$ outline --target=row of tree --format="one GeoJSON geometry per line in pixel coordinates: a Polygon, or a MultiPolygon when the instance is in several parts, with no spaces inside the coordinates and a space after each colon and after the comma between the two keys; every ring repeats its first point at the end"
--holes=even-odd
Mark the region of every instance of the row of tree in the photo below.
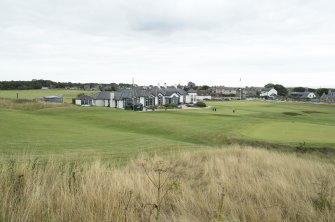
{"type": "MultiPolygon", "coordinates": [[[[316,94],[318,96],[322,96],[324,92],[325,93],[326,93],[330,90],[327,88],[318,88],[318,89],[302,87],[296,87],[292,89],[292,92],[312,92],[316,94]]],[[[288,89],[286,88],[282,85],[278,84],[268,83],[269,84],[265,85],[265,88],[273,88],[277,90],[279,96],[284,96],[284,97],[288,96],[288,89]]]]}
{"type": "MultiPolygon", "coordinates": [[[[37,89],[41,89],[42,87],[46,87],[58,89],[70,88],[75,87],[79,89],[84,89],[84,86],[88,86],[89,89],[98,87],[99,90],[106,91],[114,91],[120,88],[127,88],[132,86],[132,84],[122,83],[118,84],[114,83],[106,84],[88,83],[82,84],[84,83],[59,82],[55,82],[50,80],[44,80],[40,79],[38,80],[34,79],[30,81],[0,81],[0,90],[18,90],[37,89]]],[[[294,92],[313,92],[320,97],[323,93],[327,93],[329,89],[325,88],[321,88],[317,89],[301,87],[296,87],[291,90],[294,92]]],[[[265,85],[265,88],[273,88],[277,90],[279,96],[283,96],[284,97],[288,96],[288,89],[282,85],[278,84],[269,83],[265,85]]],[[[190,81],[187,85],[178,85],[178,88],[182,88],[186,91],[192,90],[207,90],[211,87],[207,85],[198,86],[194,83],[190,81]]]]}
{"type": "Polygon", "coordinates": [[[49,80],[38,79],[34,79],[30,81],[0,81],[0,90],[23,90],[36,89],[40,89],[43,87],[47,87],[51,89],[56,89],[75,88],[82,89],[86,88],[83,86],[85,86],[89,89],[96,88],[99,90],[114,91],[118,89],[119,88],[129,87],[132,85],[130,84],[121,83],[119,84],[113,83],[107,84],[87,83],[83,83],[61,82],[56,82],[49,80]]]}

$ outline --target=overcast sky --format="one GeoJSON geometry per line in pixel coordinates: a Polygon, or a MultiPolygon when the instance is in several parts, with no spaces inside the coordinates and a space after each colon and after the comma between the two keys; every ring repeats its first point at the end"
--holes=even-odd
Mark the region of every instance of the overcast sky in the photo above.
{"type": "Polygon", "coordinates": [[[6,0],[0,0],[0,80],[18,80],[47,79],[57,81],[116,83],[131,83],[133,76],[136,83],[141,85],[158,84],[187,84],[190,80],[199,85],[252,86],[262,86],[270,82],[290,86],[335,87],[335,0],[172,0],[6,0]]]}

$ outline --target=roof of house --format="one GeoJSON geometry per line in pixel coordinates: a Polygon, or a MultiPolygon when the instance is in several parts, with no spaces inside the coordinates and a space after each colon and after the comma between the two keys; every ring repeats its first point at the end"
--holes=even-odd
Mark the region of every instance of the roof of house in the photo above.
{"type": "Polygon", "coordinates": [[[184,90],[180,88],[176,88],[180,95],[188,95],[188,93],[184,90]]]}
{"type": "Polygon", "coordinates": [[[301,98],[310,98],[308,97],[311,93],[315,94],[312,92],[290,92],[290,95],[294,97],[301,98]]]}
{"type": "Polygon", "coordinates": [[[95,100],[103,100],[110,99],[111,97],[111,96],[110,92],[106,91],[101,91],[103,92],[98,92],[90,96],[95,100]]]}
{"type": "Polygon", "coordinates": [[[126,89],[122,89],[115,92],[114,96],[115,100],[117,100],[128,99],[133,98],[133,93],[135,97],[146,97],[159,96],[157,95],[161,94],[164,96],[172,96],[174,93],[180,95],[187,95],[189,94],[182,89],[174,87],[159,87],[155,86],[157,87],[145,88],[141,87],[137,87],[134,89],[129,89],[131,88],[126,89]]]}
{"type": "Polygon", "coordinates": [[[154,93],[149,89],[140,88],[136,88],[134,91],[136,97],[147,97],[154,96],[154,93]]]}
{"type": "Polygon", "coordinates": [[[186,92],[188,93],[196,93],[196,90],[191,89],[186,92]]]}
{"type": "Polygon", "coordinates": [[[81,95],[76,98],[78,100],[92,100],[92,97],[85,95],[81,95]]]}
{"type": "Polygon", "coordinates": [[[132,94],[133,94],[131,89],[122,89],[120,90],[115,92],[114,96],[115,100],[131,99],[133,98],[132,94]]]}
{"type": "MultiPolygon", "coordinates": [[[[268,92],[272,90],[275,90],[274,88],[263,88],[262,87],[261,92],[266,93],[264,92],[268,92]]],[[[276,90],[276,91],[277,91],[278,90],[276,90]]]]}

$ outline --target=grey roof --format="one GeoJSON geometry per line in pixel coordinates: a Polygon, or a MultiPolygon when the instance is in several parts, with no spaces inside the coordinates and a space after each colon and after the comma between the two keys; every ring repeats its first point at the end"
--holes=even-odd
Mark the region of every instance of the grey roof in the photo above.
{"type": "Polygon", "coordinates": [[[163,90],[159,87],[154,87],[151,89],[151,93],[155,96],[158,96],[159,94],[159,93],[163,94],[162,91],[163,90]]]}
{"type": "Polygon", "coordinates": [[[154,96],[154,95],[153,91],[152,93],[150,89],[136,88],[134,91],[136,97],[147,97],[154,96]]]}
{"type": "Polygon", "coordinates": [[[188,95],[188,94],[185,90],[178,88],[177,87],[177,91],[178,91],[180,95],[188,95]]]}
{"type": "Polygon", "coordinates": [[[164,96],[170,96],[174,94],[172,93],[175,93],[179,95],[187,95],[187,94],[184,90],[174,87],[153,87],[150,91],[153,95],[158,96],[159,92],[160,93],[164,96]]]}
{"type": "Polygon", "coordinates": [[[115,92],[114,96],[115,100],[129,99],[133,99],[133,93],[135,97],[148,97],[159,96],[157,95],[161,94],[164,96],[170,96],[174,94],[175,93],[179,95],[187,95],[187,91],[186,93],[183,89],[181,89],[174,87],[155,87],[147,88],[137,87],[134,89],[122,89],[115,92]]]}
{"type": "Polygon", "coordinates": [[[192,89],[191,89],[186,92],[188,93],[196,93],[196,91],[192,89]]]}
{"type": "Polygon", "coordinates": [[[85,95],[81,95],[75,99],[79,100],[92,100],[92,97],[85,95]]]}
{"type": "Polygon", "coordinates": [[[115,100],[131,99],[133,98],[132,95],[132,90],[130,89],[122,89],[120,90],[115,92],[114,96],[115,100]]]}
{"type": "Polygon", "coordinates": [[[300,98],[305,99],[303,98],[307,99],[309,94],[314,93],[312,92],[291,92],[290,95],[297,98],[300,98]]]}
{"type": "Polygon", "coordinates": [[[97,100],[107,100],[111,98],[111,96],[110,92],[106,91],[101,91],[103,92],[98,92],[90,96],[94,99],[97,100]]]}
{"type": "MultiPolygon", "coordinates": [[[[289,92],[291,93],[289,94],[294,96],[295,95],[300,96],[305,95],[306,92],[289,92]]],[[[308,94],[310,92],[307,92],[307,96],[308,94]]]]}

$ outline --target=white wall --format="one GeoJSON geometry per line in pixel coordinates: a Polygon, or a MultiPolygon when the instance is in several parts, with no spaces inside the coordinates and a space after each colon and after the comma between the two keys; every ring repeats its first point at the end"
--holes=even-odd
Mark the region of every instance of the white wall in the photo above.
{"type": "Polygon", "coordinates": [[[77,105],[81,105],[81,100],[77,100],[76,98],[75,103],[77,105]]]}
{"type": "Polygon", "coordinates": [[[273,89],[269,90],[268,92],[262,91],[260,94],[261,97],[268,96],[270,96],[274,94],[277,95],[277,90],[273,89]]]}
{"type": "Polygon", "coordinates": [[[309,93],[308,96],[308,98],[313,99],[311,98],[316,98],[316,95],[313,93],[309,93]]]}
{"type": "Polygon", "coordinates": [[[123,101],[117,101],[117,108],[124,108],[124,106],[123,101]]]}
{"type": "Polygon", "coordinates": [[[205,99],[211,100],[211,96],[210,95],[208,96],[196,96],[196,100],[199,101],[203,101],[205,99]]]}
{"type": "Polygon", "coordinates": [[[188,93],[188,95],[186,97],[186,103],[195,103],[196,101],[197,93],[188,93]]]}
{"type": "Polygon", "coordinates": [[[185,96],[184,95],[180,95],[179,99],[179,103],[183,103],[181,104],[185,103],[185,99],[184,101],[185,97],[184,99],[185,96]]]}
{"type": "Polygon", "coordinates": [[[98,106],[105,106],[105,100],[93,100],[93,105],[98,106]]]}
{"type": "Polygon", "coordinates": [[[145,98],[144,97],[140,97],[140,102],[144,107],[145,105],[145,98]]]}
{"type": "Polygon", "coordinates": [[[268,92],[268,96],[270,96],[274,94],[277,95],[277,90],[273,89],[272,89],[268,92]]]}

